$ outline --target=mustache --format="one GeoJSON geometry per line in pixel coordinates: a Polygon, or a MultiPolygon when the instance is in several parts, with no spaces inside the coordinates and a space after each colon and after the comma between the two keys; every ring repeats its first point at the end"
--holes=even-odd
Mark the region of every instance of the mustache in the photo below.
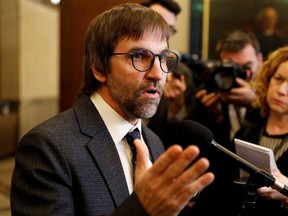
{"type": "Polygon", "coordinates": [[[140,85],[140,90],[143,92],[153,93],[157,93],[162,95],[164,87],[164,85],[157,81],[152,81],[150,82],[142,83],[141,87],[140,85]]]}

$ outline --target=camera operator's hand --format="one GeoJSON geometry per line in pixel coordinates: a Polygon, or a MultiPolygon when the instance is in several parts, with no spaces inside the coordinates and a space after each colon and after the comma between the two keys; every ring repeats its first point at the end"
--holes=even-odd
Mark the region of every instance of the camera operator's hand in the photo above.
{"type": "Polygon", "coordinates": [[[238,106],[241,106],[250,107],[252,100],[255,98],[256,94],[254,90],[253,90],[248,82],[240,78],[236,78],[236,81],[239,86],[240,87],[233,88],[227,93],[221,93],[221,97],[224,102],[234,104],[238,106]]]}
{"type": "Polygon", "coordinates": [[[184,106],[185,108],[185,97],[186,89],[187,89],[184,75],[177,77],[174,76],[173,73],[169,73],[167,77],[167,81],[164,90],[164,96],[168,99],[169,103],[169,111],[170,115],[175,117],[181,110],[184,106]]]}
{"type": "Polygon", "coordinates": [[[196,99],[200,100],[200,101],[205,108],[211,113],[215,121],[219,123],[222,122],[224,117],[223,118],[222,108],[221,99],[219,94],[214,92],[210,93],[208,93],[206,89],[200,89],[196,94],[196,99]]]}

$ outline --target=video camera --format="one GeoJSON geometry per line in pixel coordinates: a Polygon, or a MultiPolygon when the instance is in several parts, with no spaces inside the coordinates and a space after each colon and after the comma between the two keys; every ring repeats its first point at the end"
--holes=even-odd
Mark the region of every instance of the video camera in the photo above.
{"type": "Polygon", "coordinates": [[[214,60],[203,60],[194,58],[187,59],[186,55],[185,58],[181,58],[181,61],[185,63],[190,67],[193,72],[193,77],[195,77],[198,83],[198,88],[205,88],[209,92],[226,92],[230,91],[230,89],[238,86],[236,79],[238,77],[246,80],[246,72],[244,68],[240,65],[233,62],[227,59],[222,61],[214,60]]]}

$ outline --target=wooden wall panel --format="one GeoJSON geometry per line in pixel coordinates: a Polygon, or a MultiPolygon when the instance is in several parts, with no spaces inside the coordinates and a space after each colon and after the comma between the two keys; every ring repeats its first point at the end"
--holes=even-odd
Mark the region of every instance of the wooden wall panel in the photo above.
{"type": "MultiPolygon", "coordinates": [[[[61,0],[61,41],[60,80],[60,111],[66,110],[72,106],[76,99],[80,88],[83,76],[82,66],[83,58],[84,36],[90,22],[96,15],[113,6],[118,4],[127,2],[127,0],[61,0]]],[[[139,4],[140,0],[131,0],[128,2],[135,2],[139,4]]]]}

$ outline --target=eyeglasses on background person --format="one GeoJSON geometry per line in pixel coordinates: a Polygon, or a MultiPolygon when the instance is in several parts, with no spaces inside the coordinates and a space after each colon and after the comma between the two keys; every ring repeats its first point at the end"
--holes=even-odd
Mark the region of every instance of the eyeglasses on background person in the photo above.
{"type": "Polygon", "coordinates": [[[131,58],[132,64],[135,69],[140,72],[144,72],[148,71],[153,67],[155,60],[156,57],[160,58],[159,59],[161,70],[166,73],[172,72],[176,67],[177,66],[179,61],[179,57],[175,52],[168,50],[163,52],[159,54],[156,54],[149,50],[145,49],[138,49],[140,50],[135,50],[130,52],[124,53],[112,53],[112,55],[129,55],[131,58]]]}

